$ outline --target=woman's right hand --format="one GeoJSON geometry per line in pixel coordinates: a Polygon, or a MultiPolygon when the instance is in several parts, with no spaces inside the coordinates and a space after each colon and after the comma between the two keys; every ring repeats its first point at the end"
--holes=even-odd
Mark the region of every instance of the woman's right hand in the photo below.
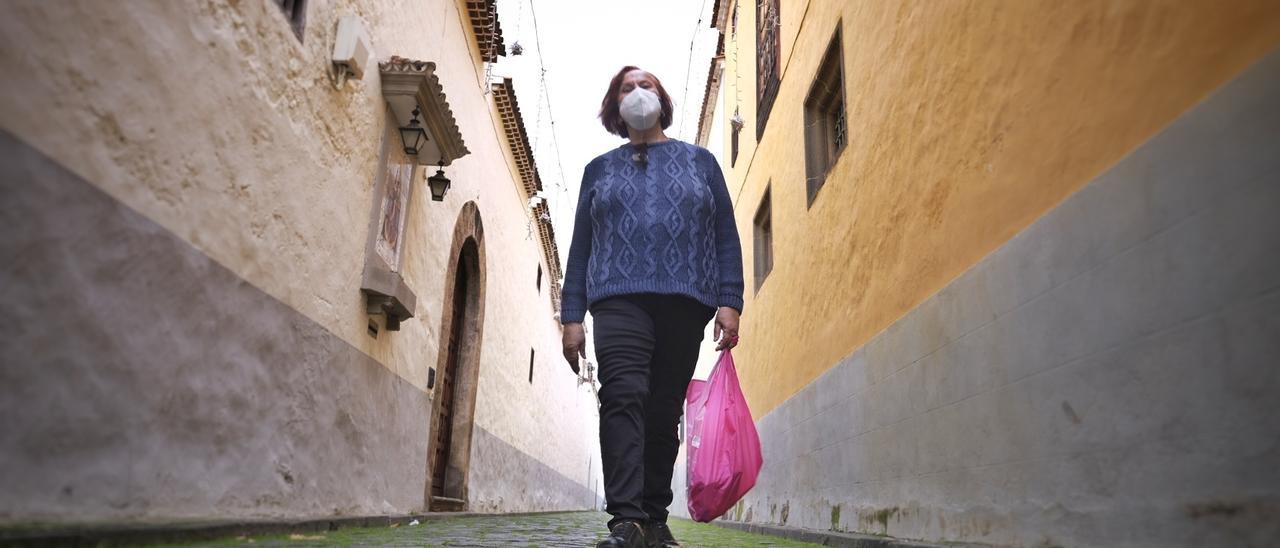
{"type": "Polygon", "coordinates": [[[579,357],[586,359],[585,335],[585,331],[582,323],[568,323],[563,326],[563,352],[566,360],[575,374],[579,374],[580,369],[579,364],[579,357]]]}

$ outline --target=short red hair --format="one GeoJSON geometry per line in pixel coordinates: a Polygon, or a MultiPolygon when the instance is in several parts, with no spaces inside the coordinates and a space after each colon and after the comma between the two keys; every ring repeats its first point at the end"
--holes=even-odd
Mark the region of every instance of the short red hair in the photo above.
{"type": "MultiPolygon", "coordinates": [[[[599,117],[603,125],[608,132],[628,139],[627,125],[620,115],[617,96],[625,76],[630,72],[641,69],[634,66],[625,66],[613,77],[603,100],[599,117]]],[[[655,83],[656,92],[659,97],[662,111],[659,121],[663,129],[669,128],[672,123],[673,115],[673,105],[670,97],[657,77],[649,73],[655,83]]]]}

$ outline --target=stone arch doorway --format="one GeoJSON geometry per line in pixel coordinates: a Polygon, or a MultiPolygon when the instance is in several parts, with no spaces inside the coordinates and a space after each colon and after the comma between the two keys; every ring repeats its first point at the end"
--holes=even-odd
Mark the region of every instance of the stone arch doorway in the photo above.
{"type": "Polygon", "coordinates": [[[434,388],[427,469],[426,504],[429,511],[463,511],[466,507],[470,451],[482,337],[485,279],[485,261],[483,228],[478,208],[472,201],[463,206],[455,226],[448,270],[446,274],[437,367],[438,379],[434,388]]]}

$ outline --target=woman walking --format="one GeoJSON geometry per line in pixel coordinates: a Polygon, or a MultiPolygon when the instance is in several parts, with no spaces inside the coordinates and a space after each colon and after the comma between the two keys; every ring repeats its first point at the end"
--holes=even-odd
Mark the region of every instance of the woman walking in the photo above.
{"type": "Polygon", "coordinates": [[[594,320],[595,351],[599,362],[600,440],[610,534],[597,548],[679,547],[665,523],[672,498],[671,479],[679,445],[677,428],[707,322],[715,317],[714,335],[720,349],[736,346],[743,288],[741,248],[730,199],[718,162],[706,149],[666,137],[663,130],[672,124],[672,102],[656,76],[628,65],[611,80],[599,116],[606,130],[627,139],[626,143],[593,159],[586,167],[580,192],[563,293],[561,316],[565,357],[577,374],[579,357],[585,357],[584,316],[590,310],[594,320]]]}

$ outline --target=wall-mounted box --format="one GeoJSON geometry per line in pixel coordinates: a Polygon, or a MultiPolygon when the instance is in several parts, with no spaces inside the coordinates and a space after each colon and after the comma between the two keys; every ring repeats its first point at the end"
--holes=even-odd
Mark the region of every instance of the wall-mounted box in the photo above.
{"type": "Polygon", "coordinates": [[[374,55],[372,44],[361,20],[355,16],[348,15],[342,17],[339,21],[332,59],[335,66],[345,69],[349,75],[353,76],[357,79],[362,79],[366,68],[369,67],[374,55]]]}

